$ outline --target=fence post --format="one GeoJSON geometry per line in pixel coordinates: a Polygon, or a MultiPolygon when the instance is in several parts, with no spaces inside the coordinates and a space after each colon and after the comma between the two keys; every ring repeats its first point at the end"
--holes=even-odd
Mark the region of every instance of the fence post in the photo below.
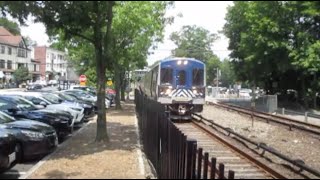
{"type": "Polygon", "coordinates": [[[285,108],[282,108],[282,115],[285,115],[285,108]]]}
{"type": "Polygon", "coordinates": [[[235,172],[231,170],[230,170],[228,175],[228,179],[234,179],[235,177],[235,172]]]}
{"type": "Polygon", "coordinates": [[[198,158],[197,173],[197,179],[201,179],[201,172],[202,168],[203,150],[202,148],[199,148],[198,153],[198,158]]]}
{"type": "Polygon", "coordinates": [[[185,177],[187,179],[191,179],[192,177],[192,170],[193,164],[192,166],[193,158],[193,150],[194,144],[197,142],[193,140],[187,140],[186,155],[186,165],[185,170],[186,168],[185,173],[186,174],[185,177]]]}
{"type": "Polygon", "coordinates": [[[196,140],[194,144],[193,144],[192,159],[192,179],[196,179],[196,165],[197,151],[197,143],[196,140]]]}
{"type": "Polygon", "coordinates": [[[203,179],[207,179],[208,175],[208,168],[209,158],[209,154],[206,152],[204,155],[204,160],[203,175],[203,179]]]}
{"type": "Polygon", "coordinates": [[[305,121],[308,122],[308,112],[305,112],[305,121]]]}
{"type": "Polygon", "coordinates": [[[216,165],[217,159],[215,158],[211,158],[211,168],[210,179],[215,179],[216,175],[216,165]]]}
{"type": "Polygon", "coordinates": [[[224,174],[225,168],[224,164],[220,163],[219,166],[219,175],[218,179],[224,179],[224,174]]]}
{"type": "Polygon", "coordinates": [[[181,161],[180,170],[181,171],[180,174],[180,179],[186,178],[185,177],[185,171],[186,157],[185,159],[186,155],[186,140],[187,142],[186,138],[187,139],[185,135],[183,133],[181,136],[181,145],[180,143],[181,149],[181,153],[180,157],[181,161]]]}

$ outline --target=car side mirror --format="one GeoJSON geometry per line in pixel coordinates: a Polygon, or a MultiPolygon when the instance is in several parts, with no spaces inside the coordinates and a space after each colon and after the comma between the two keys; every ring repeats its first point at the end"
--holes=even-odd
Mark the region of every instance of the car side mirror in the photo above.
{"type": "Polygon", "coordinates": [[[58,102],[61,103],[64,101],[61,99],[59,99],[58,102]]]}
{"type": "Polygon", "coordinates": [[[45,107],[48,105],[43,101],[41,101],[40,104],[41,105],[45,107]]]}

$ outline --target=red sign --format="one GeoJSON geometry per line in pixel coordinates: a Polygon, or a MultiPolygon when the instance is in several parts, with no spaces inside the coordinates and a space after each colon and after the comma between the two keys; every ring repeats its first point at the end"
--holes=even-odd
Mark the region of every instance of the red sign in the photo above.
{"type": "Polygon", "coordinates": [[[81,75],[79,78],[79,81],[82,82],[86,82],[86,80],[87,80],[85,75],[81,75]]]}

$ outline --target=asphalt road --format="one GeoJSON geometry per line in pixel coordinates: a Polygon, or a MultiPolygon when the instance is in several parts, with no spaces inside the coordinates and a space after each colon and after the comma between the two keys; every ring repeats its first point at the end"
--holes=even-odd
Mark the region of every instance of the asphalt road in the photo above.
{"type": "MultiPolygon", "coordinates": [[[[32,168],[34,166],[45,157],[41,157],[41,158],[29,162],[25,162],[20,164],[15,165],[13,168],[1,174],[0,175],[0,179],[18,179],[22,176],[28,173],[32,168]]],[[[76,131],[80,130],[82,126],[80,127],[78,127],[74,130],[76,131]]],[[[68,140],[71,136],[68,136],[64,141],[68,140]]],[[[62,141],[60,144],[63,143],[62,141]]]]}

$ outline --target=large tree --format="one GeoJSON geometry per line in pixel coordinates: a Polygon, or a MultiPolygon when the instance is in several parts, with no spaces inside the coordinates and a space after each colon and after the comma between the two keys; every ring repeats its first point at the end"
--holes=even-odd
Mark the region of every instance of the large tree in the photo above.
{"type": "Polygon", "coordinates": [[[172,17],[165,18],[165,13],[167,8],[171,7],[174,2],[157,1],[159,2],[149,1],[144,2],[121,2],[121,6],[117,6],[115,9],[116,14],[114,18],[113,35],[113,40],[112,55],[115,60],[113,66],[115,69],[111,70],[114,74],[116,93],[116,108],[121,108],[120,99],[124,100],[124,93],[129,82],[128,76],[128,72],[136,68],[142,68],[147,64],[146,59],[147,61],[148,50],[158,42],[162,41],[164,29],[166,24],[172,22],[172,17]]]}
{"type": "Polygon", "coordinates": [[[21,23],[24,23],[30,14],[34,17],[36,22],[43,22],[49,34],[57,34],[62,31],[64,39],[68,40],[74,37],[78,37],[92,44],[94,48],[97,76],[98,74],[97,89],[98,98],[97,102],[98,106],[97,133],[96,140],[101,141],[108,140],[106,121],[105,96],[105,83],[106,79],[105,77],[106,65],[112,62],[109,51],[111,35],[111,31],[113,16],[113,8],[116,2],[112,1],[105,2],[103,1],[39,1],[36,2],[30,1],[17,2],[1,1],[0,6],[3,13],[9,13],[13,18],[18,18],[21,23]]]}
{"type": "Polygon", "coordinates": [[[261,2],[235,2],[233,7],[229,7],[226,17],[226,23],[224,29],[224,34],[230,39],[228,48],[232,51],[231,55],[237,76],[241,81],[249,81],[252,85],[259,84],[263,85],[268,92],[273,93],[281,91],[285,94],[287,89],[295,89],[299,91],[300,99],[304,101],[306,106],[318,90],[319,86],[315,83],[319,74],[320,67],[319,60],[319,10],[319,2],[302,2],[294,1],[290,2],[280,1],[265,1],[261,2]]]}
{"type": "Polygon", "coordinates": [[[177,48],[173,50],[172,54],[175,56],[182,57],[190,57],[198,59],[205,62],[212,58],[213,54],[212,50],[211,48],[214,41],[218,38],[217,34],[212,33],[208,30],[204,28],[193,25],[194,26],[186,25],[188,26],[183,26],[181,30],[178,32],[173,32],[170,37],[170,38],[177,46],[177,48]]]}
{"type": "Polygon", "coordinates": [[[221,63],[217,55],[215,55],[211,49],[215,40],[217,41],[218,35],[214,33],[210,33],[210,31],[204,28],[193,25],[194,26],[186,25],[188,26],[183,26],[179,32],[173,32],[169,38],[176,44],[177,48],[172,51],[173,56],[195,58],[206,63],[207,75],[207,85],[213,85],[216,83],[217,71],[221,63]]]}

